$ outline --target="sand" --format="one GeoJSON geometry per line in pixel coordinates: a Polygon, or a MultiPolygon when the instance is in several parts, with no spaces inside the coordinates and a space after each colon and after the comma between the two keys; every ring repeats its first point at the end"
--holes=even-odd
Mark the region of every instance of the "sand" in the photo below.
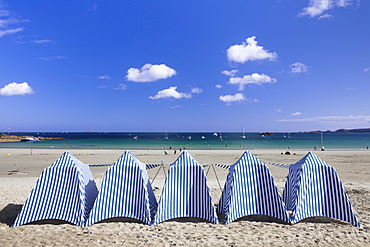
{"type": "MultiPolygon", "coordinates": [[[[148,226],[129,219],[116,219],[98,223],[84,229],[62,221],[51,221],[32,223],[14,228],[10,227],[44,168],[50,165],[62,155],[65,150],[45,149],[34,149],[32,155],[28,149],[0,149],[0,246],[87,246],[110,246],[114,245],[137,246],[151,245],[156,246],[309,246],[370,246],[370,150],[343,150],[315,151],[317,155],[336,169],[343,183],[361,224],[360,228],[351,225],[337,220],[322,218],[315,218],[302,221],[294,225],[283,224],[267,217],[247,217],[226,225],[218,225],[195,219],[180,219],[164,222],[154,226],[148,226]]],[[[232,165],[243,153],[239,150],[189,150],[190,154],[201,164],[218,163],[232,165]]],[[[78,159],[87,164],[111,164],[120,157],[124,150],[68,150],[78,159]]],[[[292,155],[281,155],[281,150],[250,150],[253,154],[265,163],[270,162],[288,164],[294,163],[304,156],[309,150],[291,150],[292,155]]],[[[132,152],[141,162],[151,164],[160,163],[164,160],[170,163],[176,159],[177,155],[170,154],[166,156],[160,150],[133,150],[132,152]]],[[[218,203],[221,193],[219,184],[213,171],[211,169],[207,176],[214,203],[218,203]]],[[[270,165],[269,166],[278,188],[282,191],[288,170],[270,165]]],[[[99,189],[107,167],[90,167],[99,189]]],[[[157,188],[154,195],[159,199],[165,176],[161,170],[152,185],[157,188]]],[[[217,175],[222,188],[228,171],[216,167],[217,175]]],[[[158,169],[151,169],[148,174],[153,178],[158,169]]]]}

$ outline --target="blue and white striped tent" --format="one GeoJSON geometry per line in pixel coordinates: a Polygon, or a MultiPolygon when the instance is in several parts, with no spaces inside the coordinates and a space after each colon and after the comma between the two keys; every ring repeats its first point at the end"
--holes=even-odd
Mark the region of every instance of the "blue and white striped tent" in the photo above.
{"type": "Polygon", "coordinates": [[[151,224],[153,218],[157,207],[157,202],[150,183],[146,169],[146,165],[137,160],[128,150],[107,170],[98,195],[86,225],[87,226],[106,219],[118,217],[126,217],[139,220],[147,224],[151,224]]]}
{"type": "Polygon", "coordinates": [[[85,224],[98,192],[90,170],[88,165],[84,164],[66,151],[55,163],[45,169],[40,176],[12,226],[13,227],[36,221],[48,219],[55,219],[69,222],[81,227],[85,226],[85,224]]]}
{"type": "Polygon", "coordinates": [[[360,226],[359,222],[337,173],[335,169],[327,164],[313,153],[309,152],[308,154],[295,164],[290,165],[289,172],[283,195],[284,200],[288,210],[292,211],[291,221],[293,224],[298,222],[305,218],[319,216],[328,217],[348,222],[356,226],[360,226]]]}
{"type": "Polygon", "coordinates": [[[274,183],[274,180],[268,167],[259,160],[248,151],[246,151],[236,163],[230,166],[229,171],[218,207],[218,213],[225,213],[225,223],[227,224],[234,221],[239,218],[250,215],[265,215],[277,218],[290,223],[289,215],[277,188],[274,183]]]}
{"type": "Polygon", "coordinates": [[[207,182],[203,167],[186,151],[184,151],[173,164],[170,165],[167,178],[165,182],[155,219],[153,224],[157,224],[164,221],[171,219],[184,217],[199,218],[207,220],[213,223],[218,223],[218,219],[207,182]]]}

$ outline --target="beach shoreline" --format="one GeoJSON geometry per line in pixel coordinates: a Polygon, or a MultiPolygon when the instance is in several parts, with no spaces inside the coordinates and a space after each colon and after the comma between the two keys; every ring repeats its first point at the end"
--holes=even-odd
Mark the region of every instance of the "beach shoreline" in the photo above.
{"type": "MultiPolygon", "coordinates": [[[[268,165],[277,186],[281,192],[284,186],[288,170],[268,164],[270,163],[287,164],[295,163],[310,151],[314,153],[337,170],[361,224],[359,228],[336,220],[328,219],[308,219],[293,225],[282,224],[271,219],[248,217],[231,223],[227,225],[210,223],[192,219],[173,220],[153,226],[149,226],[123,219],[97,223],[89,227],[81,228],[65,222],[53,222],[33,223],[13,228],[9,228],[44,168],[54,163],[66,150],[82,162],[88,164],[111,164],[119,158],[125,150],[83,149],[33,149],[31,154],[29,149],[0,148],[0,246],[17,246],[92,245],[134,245],[141,246],[150,244],[161,246],[170,246],[174,245],[187,246],[201,245],[206,246],[259,246],[263,245],[274,246],[281,246],[285,245],[302,246],[316,245],[321,246],[366,246],[370,244],[370,207],[368,202],[370,198],[370,150],[333,150],[319,151],[294,149],[291,155],[281,155],[284,150],[272,149],[262,149],[250,150],[252,154],[268,165]]],[[[201,164],[222,164],[231,165],[239,159],[245,150],[187,150],[201,164]]],[[[170,163],[174,162],[180,153],[164,155],[163,150],[130,150],[134,156],[144,163],[149,164],[160,164],[164,161],[170,163]]],[[[221,194],[221,188],[226,180],[227,170],[216,168],[217,175],[211,170],[206,174],[214,203],[217,204],[221,194]]],[[[98,189],[108,166],[90,167],[98,189]]],[[[165,178],[164,172],[160,172],[151,186],[156,187],[155,195],[158,201],[165,178]]],[[[158,168],[147,171],[152,182],[158,168]]],[[[166,172],[169,165],[164,163],[166,172]]]]}
{"type": "Polygon", "coordinates": [[[286,149],[313,149],[321,150],[322,145],[328,150],[337,149],[350,149],[355,150],[368,148],[370,145],[370,133],[332,133],[321,136],[319,134],[301,133],[291,134],[279,133],[269,136],[262,136],[257,133],[247,133],[242,137],[241,133],[232,132],[215,135],[209,132],[189,133],[142,132],[138,133],[71,133],[36,133],[23,133],[23,135],[36,136],[40,141],[22,142],[4,142],[0,143],[0,148],[68,149],[87,149],[92,150],[97,149],[114,150],[112,149],[148,150],[146,149],[157,150],[183,149],[190,150],[233,150],[286,149]]]}

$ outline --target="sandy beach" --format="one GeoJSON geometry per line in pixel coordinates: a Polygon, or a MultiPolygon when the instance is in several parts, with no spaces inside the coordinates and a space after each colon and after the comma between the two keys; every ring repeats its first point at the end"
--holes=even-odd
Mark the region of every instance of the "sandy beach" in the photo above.
{"type": "MultiPolygon", "coordinates": [[[[283,224],[270,218],[253,216],[240,219],[227,225],[221,224],[217,225],[196,219],[180,219],[164,222],[154,226],[148,226],[129,219],[114,219],[97,223],[89,227],[81,228],[65,222],[57,221],[38,222],[13,228],[10,227],[44,168],[55,162],[65,151],[69,151],[78,159],[87,164],[111,164],[120,157],[125,150],[80,150],[34,149],[32,156],[29,149],[0,149],[0,246],[107,246],[117,245],[134,246],[152,245],[157,246],[299,246],[370,246],[370,150],[340,150],[318,151],[314,153],[336,169],[342,181],[361,224],[360,228],[351,225],[337,220],[322,218],[307,219],[294,225],[283,224]]],[[[239,159],[243,152],[239,150],[192,150],[188,152],[201,164],[210,164],[214,163],[230,165],[239,159]]],[[[253,154],[263,162],[268,163],[292,164],[302,158],[310,150],[291,150],[292,155],[282,155],[283,150],[250,150],[253,154]]],[[[141,162],[149,164],[158,164],[164,161],[171,163],[179,156],[171,153],[165,156],[162,150],[133,150],[132,152],[141,162]]],[[[217,204],[221,195],[220,187],[214,172],[210,170],[207,176],[214,203],[217,204]]],[[[288,170],[274,166],[268,165],[277,185],[281,192],[285,183],[288,170]]],[[[91,167],[91,172],[99,189],[107,167],[91,167]]],[[[165,176],[161,170],[152,185],[155,189],[155,195],[159,200],[165,176]]],[[[216,168],[217,175],[222,189],[226,178],[227,170],[216,168]]],[[[148,171],[151,181],[155,176],[157,168],[148,171]]]]}

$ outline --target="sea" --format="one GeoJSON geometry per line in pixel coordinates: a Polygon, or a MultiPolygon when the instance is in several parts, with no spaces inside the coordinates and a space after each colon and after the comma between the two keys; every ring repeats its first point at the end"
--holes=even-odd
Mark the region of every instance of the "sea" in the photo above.
{"type": "Polygon", "coordinates": [[[370,133],[274,133],[271,135],[261,135],[260,133],[214,132],[196,132],[192,133],[188,132],[117,132],[11,132],[12,135],[61,138],[61,139],[42,140],[27,142],[10,142],[0,143],[0,148],[18,148],[49,149],[115,149],[134,150],[145,149],[158,150],[169,149],[225,150],[229,149],[236,150],[273,149],[287,150],[288,149],[298,149],[321,150],[322,145],[326,149],[367,149],[370,145],[370,133]]]}

